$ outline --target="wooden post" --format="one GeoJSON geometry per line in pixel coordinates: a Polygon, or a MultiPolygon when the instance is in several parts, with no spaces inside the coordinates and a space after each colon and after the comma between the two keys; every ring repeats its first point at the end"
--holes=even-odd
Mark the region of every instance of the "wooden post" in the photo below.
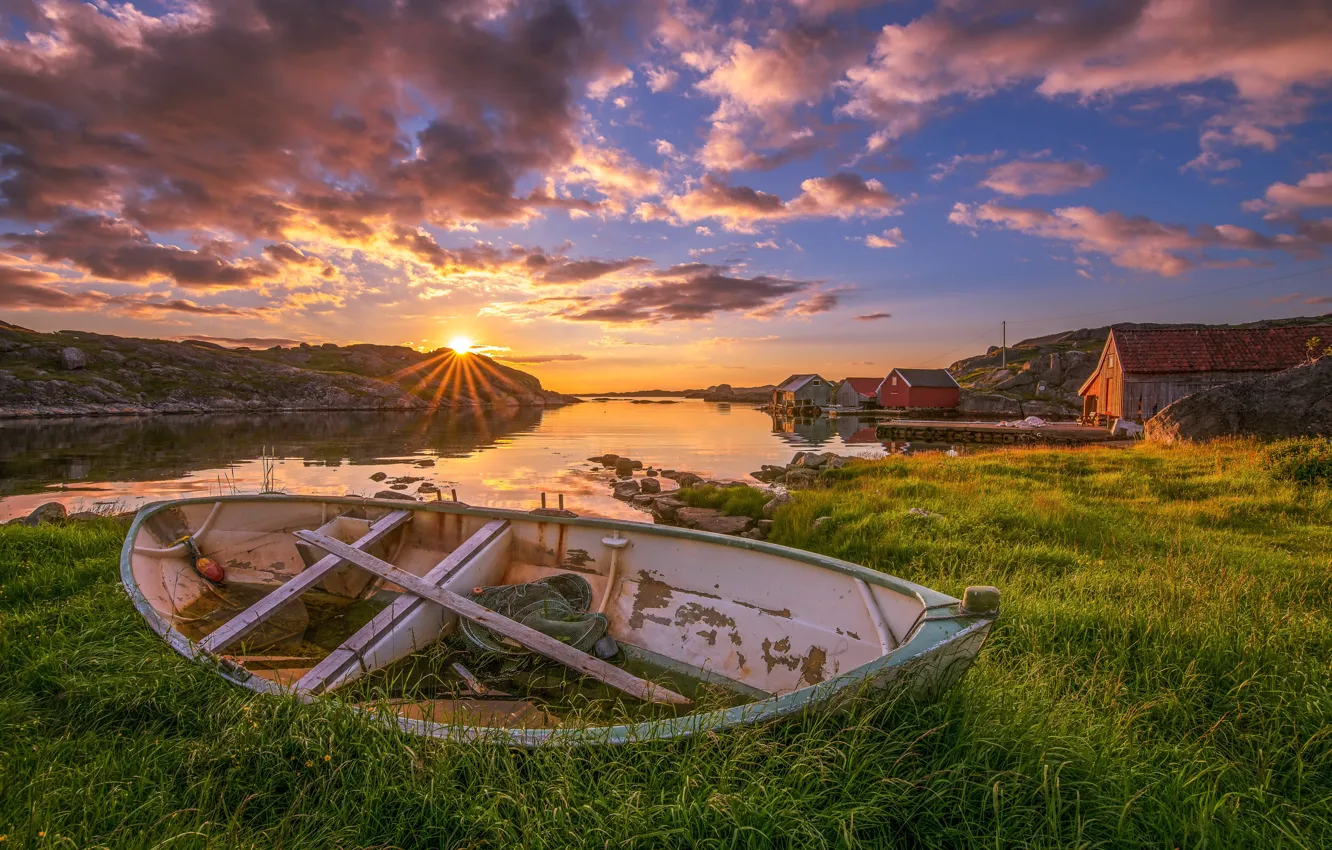
{"type": "Polygon", "coordinates": [[[562,663],[579,672],[597,679],[630,695],[649,702],[683,705],[692,704],[689,699],[664,687],[647,682],[619,668],[577,650],[560,641],[488,609],[471,600],[442,588],[438,588],[421,578],[335,540],[309,531],[296,531],[295,536],[399,585],[411,593],[437,603],[465,618],[513,640],[532,651],[562,663]]]}

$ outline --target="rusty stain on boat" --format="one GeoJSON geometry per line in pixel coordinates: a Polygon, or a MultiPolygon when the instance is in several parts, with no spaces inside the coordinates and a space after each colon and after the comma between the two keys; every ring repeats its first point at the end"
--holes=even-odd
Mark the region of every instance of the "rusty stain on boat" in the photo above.
{"type": "Polygon", "coordinates": [[[789,652],[791,643],[789,637],[785,637],[774,643],[769,639],[765,638],[762,644],[763,657],[766,664],[768,673],[771,673],[775,666],[781,665],[791,670],[795,670],[801,662],[801,658],[788,656],[782,657],[777,656],[772,653],[773,648],[782,653],[789,652]]]}
{"type": "Polygon", "coordinates": [[[674,589],[666,583],[655,578],[646,570],[640,570],[638,574],[638,585],[629,622],[630,627],[636,629],[641,628],[645,620],[662,625],[671,625],[671,618],[645,614],[646,610],[666,608],[672,598],[674,589]]]}
{"type": "Polygon", "coordinates": [[[716,628],[709,630],[696,632],[698,636],[703,637],[708,641],[709,645],[716,646],[717,630],[716,628]]]}
{"type": "Polygon", "coordinates": [[[732,631],[730,635],[730,639],[733,645],[738,646],[742,645],[743,641],[742,637],[738,631],[732,631]]]}
{"type": "Polygon", "coordinates": [[[827,656],[826,650],[820,647],[811,646],[806,657],[800,667],[803,681],[812,685],[821,682],[826,678],[825,667],[827,656]]]}
{"type": "Polygon", "coordinates": [[[713,608],[704,606],[695,602],[689,602],[679,607],[676,611],[675,624],[680,626],[689,625],[701,622],[714,627],[726,627],[735,628],[736,622],[733,618],[713,608]]]}
{"type": "Polygon", "coordinates": [[[770,609],[757,605],[739,600],[734,600],[736,604],[776,617],[793,618],[789,608],[777,609],[770,609]]]}
{"type": "MultiPolygon", "coordinates": [[[[581,567],[594,560],[588,552],[584,549],[569,549],[565,554],[563,560],[563,566],[570,568],[581,567]]],[[[561,526],[562,530],[565,527],[561,526]]]]}

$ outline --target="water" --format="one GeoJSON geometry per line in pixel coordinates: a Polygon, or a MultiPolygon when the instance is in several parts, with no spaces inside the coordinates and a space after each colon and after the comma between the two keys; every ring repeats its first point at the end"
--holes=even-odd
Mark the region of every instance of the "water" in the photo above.
{"type": "Polygon", "coordinates": [[[471,504],[522,509],[538,507],[541,493],[565,495],[566,507],[583,515],[642,520],[646,515],[610,497],[611,473],[585,459],[608,452],[712,478],[744,480],[762,464],[785,464],[796,450],[814,448],[868,457],[882,457],[886,447],[874,438],[874,420],[852,416],[778,422],[755,406],[686,400],[647,404],[618,399],[543,410],[536,409],[422,413],[359,412],[0,421],[0,521],[24,515],[43,502],[60,500],[69,510],[136,509],[146,501],[261,490],[265,481],[265,450],[272,458],[272,485],[286,493],[373,495],[385,486],[369,479],[372,473],[419,476],[471,504]]]}

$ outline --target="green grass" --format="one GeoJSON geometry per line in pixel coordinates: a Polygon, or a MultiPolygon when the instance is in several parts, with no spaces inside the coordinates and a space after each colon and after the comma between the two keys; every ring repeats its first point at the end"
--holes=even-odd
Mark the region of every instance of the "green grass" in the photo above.
{"type": "Polygon", "coordinates": [[[1271,446],[1264,452],[1267,464],[1274,477],[1308,485],[1332,483],[1332,440],[1325,438],[1311,438],[1286,439],[1271,446]]]}
{"type": "Polygon", "coordinates": [[[671,494],[691,507],[714,508],[729,516],[746,516],[756,519],[764,518],[762,507],[774,497],[770,491],[746,486],[721,487],[714,485],[700,485],[692,488],[682,488],[671,494]]]}
{"type": "Polygon", "coordinates": [[[777,514],[773,540],[833,554],[957,594],[969,583],[996,584],[1005,594],[1002,617],[971,673],[938,704],[856,702],[846,715],[817,714],[779,726],[629,748],[516,752],[495,746],[444,744],[389,732],[339,707],[249,694],[180,659],[148,630],[117,585],[116,560],[122,530],[114,525],[0,530],[0,832],[18,847],[845,847],[1328,847],[1332,840],[1332,489],[1273,479],[1258,445],[1223,444],[1198,447],[995,452],[959,458],[921,456],[848,466],[777,514]],[[913,506],[937,513],[935,519],[907,515],[913,506]]]}

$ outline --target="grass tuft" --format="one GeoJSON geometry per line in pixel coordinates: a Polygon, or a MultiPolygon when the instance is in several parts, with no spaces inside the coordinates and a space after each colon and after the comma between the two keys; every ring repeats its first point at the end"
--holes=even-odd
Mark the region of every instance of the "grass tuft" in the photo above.
{"type": "Polygon", "coordinates": [[[856,697],[842,713],[815,713],[776,727],[610,749],[519,751],[417,739],[369,721],[334,703],[259,696],[229,685],[173,653],[149,630],[118,586],[119,527],[108,524],[0,529],[0,833],[15,847],[78,846],[127,848],[412,847],[1300,847],[1332,847],[1332,490],[1273,479],[1263,446],[1239,442],[1171,448],[1002,451],[960,458],[922,456],[853,465],[830,474],[828,488],[801,492],[776,517],[773,540],[849,559],[957,595],[969,583],[996,584],[1003,592],[1003,615],[971,673],[936,704],[856,697]]]}
{"type": "Polygon", "coordinates": [[[772,492],[748,486],[736,486],[724,487],[708,484],[687,488],[682,488],[671,494],[692,507],[709,508],[718,510],[725,515],[734,516],[745,516],[757,519],[764,519],[763,506],[774,497],[772,492]]]}
{"type": "Polygon", "coordinates": [[[1281,441],[1269,447],[1265,453],[1266,462],[1273,476],[1279,479],[1310,485],[1332,483],[1332,438],[1307,437],[1281,441]]]}

